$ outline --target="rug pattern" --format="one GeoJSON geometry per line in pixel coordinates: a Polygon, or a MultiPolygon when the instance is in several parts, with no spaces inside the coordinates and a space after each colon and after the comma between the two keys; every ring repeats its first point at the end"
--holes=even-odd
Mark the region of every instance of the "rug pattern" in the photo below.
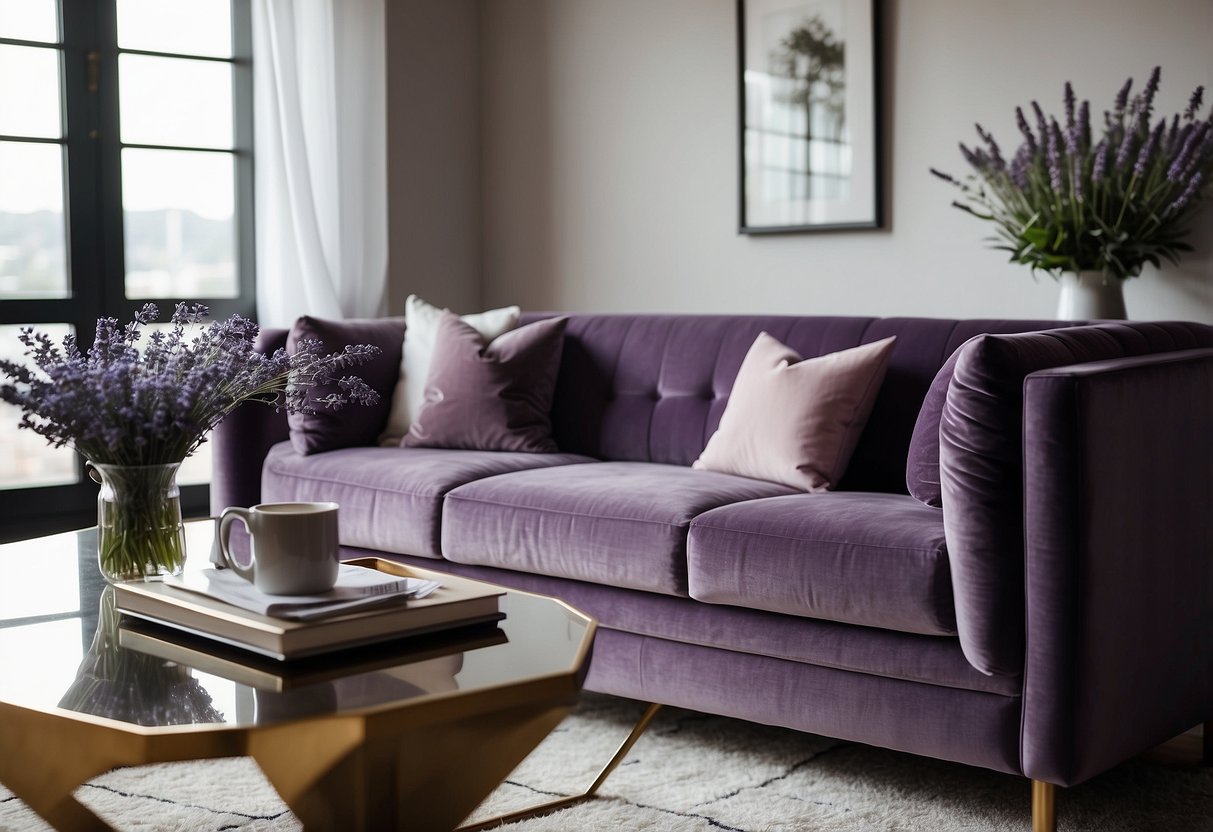
{"type": "MultiPolygon", "coordinates": [[[[1030,788],[1021,778],[766,726],[666,708],[601,790],[601,798],[555,815],[513,824],[510,832],[713,832],[806,832],[813,829],[834,832],[1020,832],[1030,829],[1030,788]]],[[[79,799],[118,830],[146,832],[228,832],[297,832],[301,827],[250,759],[241,758],[121,769],[92,780],[76,793],[79,799]]],[[[1081,786],[1058,793],[1059,832],[1146,832],[1180,830],[1213,832],[1213,769],[1139,758],[1081,786]]],[[[641,703],[587,694],[578,709],[484,803],[472,818],[492,816],[583,789],[644,710],[641,703]]],[[[32,832],[50,829],[11,794],[0,788],[0,831],[32,832]]]]}

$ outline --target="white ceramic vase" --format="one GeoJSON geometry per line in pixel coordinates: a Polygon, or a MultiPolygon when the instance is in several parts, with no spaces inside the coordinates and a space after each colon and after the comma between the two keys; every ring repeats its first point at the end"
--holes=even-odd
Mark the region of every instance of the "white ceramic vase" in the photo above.
{"type": "Polygon", "coordinates": [[[1063,320],[1127,319],[1123,293],[1123,280],[1097,271],[1063,272],[1060,277],[1060,291],[1057,318],[1063,320]]]}

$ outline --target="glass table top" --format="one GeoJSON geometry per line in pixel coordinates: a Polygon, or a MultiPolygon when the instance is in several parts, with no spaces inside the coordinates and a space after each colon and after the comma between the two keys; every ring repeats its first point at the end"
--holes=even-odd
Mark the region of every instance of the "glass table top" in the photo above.
{"type": "MultiPolygon", "coordinates": [[[[118,615],[113,608],[113,594],[98,571],[95,529],[0,545],[0,701],[41,711],[72,711],[143,726],[252,726],[302,717],[400,706],[420,697],[456,695],[577,670],[587,660],[593,622],[553,599],[511,591],[501,599],[502,621],[342,651],[286,664],[118,615]]],[[[213,520],[187,522],[187,570],[206,566],[213,539],[213,520]]]]}

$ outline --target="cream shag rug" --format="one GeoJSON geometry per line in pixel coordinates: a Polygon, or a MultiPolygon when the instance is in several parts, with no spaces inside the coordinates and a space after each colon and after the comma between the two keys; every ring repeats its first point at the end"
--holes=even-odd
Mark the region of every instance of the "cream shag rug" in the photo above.
{"type": "MultiPolygon", "coordinates": [[[[908,832],[1026,832],[1030,827],[1030,789],[1025,779],[775,728],[666,708],[601,790],[599,799],[554,815],[511,825],[510,832],[710,832],[714,830],[761,832],[892,830],[908,832]]],[[[284,832],[301,828],[250,759],[233,759],[122,769],[93,780],[80,789],[77,797],[118,830],[284,832]]],[[[1063,832],[1213,831],[1213,768],[1145,758],[1129,762],[1085,785],[1058,792],[1059,829],[1063,832]]],[[[578,709],[486,802],[473,817],[487,817],[584,789],[644,709],[640,703],[587,694],[578,709]]],[[[49,829],[9,793],[0,788],[0,830],[40,830],[49,829]]]]}

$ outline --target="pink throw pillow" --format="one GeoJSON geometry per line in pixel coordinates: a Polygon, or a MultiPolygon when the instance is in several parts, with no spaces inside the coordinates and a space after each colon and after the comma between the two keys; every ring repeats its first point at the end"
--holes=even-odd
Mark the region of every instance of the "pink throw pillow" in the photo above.
{"type": "Polygon", "coordinates": [[[895,337],[807,360],[763,331],[748,351],[737,376],[719,426],[692,467],[781,483],[810,492],[828,490],[839,483],[869,416],[884,377],[895,337]]]}

